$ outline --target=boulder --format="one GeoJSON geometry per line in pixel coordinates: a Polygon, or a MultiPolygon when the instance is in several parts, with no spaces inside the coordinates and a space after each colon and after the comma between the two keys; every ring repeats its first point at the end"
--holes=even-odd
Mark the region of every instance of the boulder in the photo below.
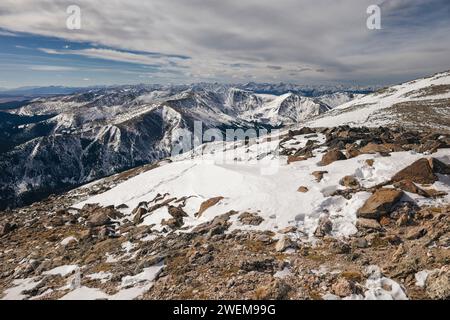
{"type": "Polygon", "coordinates": [[[134,217],[133,218],[133,222],[136,226],[137,225],[141,223],[142,223],[142,219],[145,214],[147,213],[147,209],[146,209],[142,207],[139,207],[133,210],[134,217]]]}
{"type": "Polygon", "coordinates": [[[339,278],[332,286],[332,292],[336,295],[342,298],[345,297],[349,296],[357,292],[357,288],[354,282],[346,279],[344,278],[339,278]]]}
{"type": "Polygon", "coordinates": [[[383,153],[387,153],[391,152],[391,148],[388,146],[384,144],[382,144],[368,143],[368,144],[359,149],[360,153],[367,154],[383,153]]]}
{"type": "Polygon", "coordinates": [[[366,229],[379,231],[382,230],[382,226],[381,225],[378,221],[373,219],[359,218],[357,221],[356,225],[358,229],[366,229]]]}
{"type": "Polygon", "coordinates": [[[173,206],[169,206],[168,208],[168,212],[173,218],[181,220],[185,217],[188,217],[188,215],[182,208],[173,206]]]}
{"type": "Polygon", "coordinates": [[[257,226],[261,224],[264,220],[264,219],[257,214],[255,213],[243,212],[238,218],[238,219],[242,224],[247,225],[257,226]]]}
{"type": "Polygon", "coordinates": [[[416,183],[423,184],[432,184],[438,180],[437,176],[435,175],[428,159],[423,158],[416,161],[412,164],[403,169],[393,176],[391,180],[393,182],[399,182],[405,180],[409,180],[416,183]]]}
{"type": "Polygon", "coordinates": [[[382,188],[377,190],[365,203],[358,211],[356,215],[360,218],[375,219],[379,219],[383,216],[390,214],[397,203],[402,197],[404,193],[401,191],[394,189],[386,189],[382,188]]]}
{"type": "Polygon", "coordinates": [[[409,180],[401,180],[403,181],[396,182],[393,186],[404,191],[417,194],[425,197],[429,197],[431,195],[424,190],[415,185],[413,181],[409,180]]]}
{"type": "Polygon", "coordinates": [[[310,190],[308,188],[304,186],[300,186],[297,191],[301,193],[306,193],[310,190]]]}
{"type": "Polygon", "coordinates": [[[320,182],[323,178],[324,174],[326,174],[329,172],[327,171],[315,171],[313,172],[312,173],[312,174],[316,179],[317,182],[320,182]]]}
{"type": "Polygon", "coordinates": [[[286,249],[291,248],[295,246],[294,242],[287,236],[285,235],[283,235],[278,241],[275,246],[275,250],[278,252],[284,252],[286,249]]]}
{"type": "Polygon", "coordinates": [[[346,176],[339,181],[340,185],[350,188],[352,188],[352,189],[360,187],[360,183],[359,182],[355,177],[351,176],[346,176]]]}
{"type": "Polygon", "coordinates": [[[287,163],[288,164],[290,164],[296,162],[303,161],[307,160],[307,157],[301,156],[295,156],[291,155],[293,156],[288,156],[287,163]]]}
{"type": "Polygon", "coordinates": [[[293,289],[282,279],[273,279],[269,284],[261,286],[256,289],[254,298],[258,300],[287,300],[289,292],[293,289]]]}
{"type": "Polygon", "coordinates": [[[336,161],[345,160],[348,158],[340,151],[338,150],[331,150],[327,152],[326,152],[322,159],[320,163],[325,166],[330,164],[336,161]]]}

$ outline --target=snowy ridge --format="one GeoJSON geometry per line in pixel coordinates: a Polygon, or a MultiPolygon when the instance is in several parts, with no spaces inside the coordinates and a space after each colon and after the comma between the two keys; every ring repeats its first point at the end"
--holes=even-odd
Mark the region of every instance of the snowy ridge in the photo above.
{"type": "MultiPolygon", "coordinates": [[[[334,108],[334,110],[307,123],[311,126],[322,127],[345,125],[345,124],[357,126],[377,126],[398,124],[399,121],[404,125],[413,125],[416,120],[416,124],[428,119],[413,119],[404,114],[409,112],[414,113],[418,111],[417,108],[423,109],[425,113],[431,114],[435,112],[443,116],[450,117],[450,112],[447,107],[450,97],[450,72],[444,72],[433,76],[408,82],[380,90],[374,93],[363,96],[334,108]],[[434,107],[440,107],[436,111],[434,107]],[[406,108],[399,108],[404,105],[406,108]]],[[[439,127],[437,123],[430,121],[429,125],[439,127]]]]}

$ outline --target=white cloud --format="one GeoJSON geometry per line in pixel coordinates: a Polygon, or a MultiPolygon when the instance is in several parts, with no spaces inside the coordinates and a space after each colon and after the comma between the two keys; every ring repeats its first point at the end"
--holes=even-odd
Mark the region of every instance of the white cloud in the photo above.
{"type": "Polygon", "coordinates": [[[44,65],[32,65],[34,66],[30,66],[29,69],[35,71],[47,71],[51,72],[55,71],[56,72],[73,71],[77,71],[79,69],[72,67],[62,66],[44,65]]]}

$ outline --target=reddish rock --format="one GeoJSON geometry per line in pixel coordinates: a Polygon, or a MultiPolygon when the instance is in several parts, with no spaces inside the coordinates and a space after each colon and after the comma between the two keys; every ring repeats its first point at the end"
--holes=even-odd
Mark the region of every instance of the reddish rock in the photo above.
{"type": "Polygon", "coordinates": [[[341,151],[337,150],[330,150],[322,157],[321,164],[325,166],[330,164],[336,161],[344,160],[348,159],[346,157],[341,151]]]}
{"type": "Polygon", "coordinates": [[[428,159],[423,158],[416,161],[412,164],[403,169],[393,176],[392,182],[399,182],[405,180],[409,180],[416,183],[423,184],[432,184],[438,180],[437,176],[435,175],[428,159]]]}
{"type": "Polygon", "coordinates": [[[415,185],[413,181],[409,180],[401,180],[403,181],[396,182],[394,185],[395,187],[404,191],[417,194],[425,197],[429,197],[430,195],[424,190],[415,185]]]}
{"type": "Polygon", "coordinates": [[[287,164],[290,164],[296,162],[303,161],[307,160],[307,157],[301,156],[288,156],[287,164]]]}
{"type": "Polygon", "coordinates": [[[198,212],[197,212],[196,216],[199,217],[209,208],[215,205],[223,199],[225,198],[221,197],[214,197],[203,202],[200,207],[198,212]]]}
{"type": "Polygon", "coordinates": [[[361,218],[376,219],[380,219],[381,217],[389,214],[397,203],[403,196],[403,192],[395,189],[378,189],[365,203],[358,211],[357,216],[361,218]]]}
{"type": "Polygon", "coordinates": [[[317,183],[318,182],[320,182],[323,178],[324,174],[326,174],[329,172],[327,171],[316,171],[311,174],[316,178],[317,183]]]}
{"type": "Polygon", "coordinates": [[[297,191],[301,193],[306,193],[310,190],[306,187],[304,186],[300,186],[302,187],[299,187],[297,191]]]}

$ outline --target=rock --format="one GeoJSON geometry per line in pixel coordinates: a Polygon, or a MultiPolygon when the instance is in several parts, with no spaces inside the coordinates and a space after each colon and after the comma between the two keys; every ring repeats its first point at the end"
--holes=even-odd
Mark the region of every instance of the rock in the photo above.
{"type": "Polygon", "coordinates": [[[182,208],[173,206],[169,206],[168,209],[168,213],[174,218],[179,220],[183,220],[184,217],[188,217],[188,215],[182,208]]]}
{"type": "Polygon", "coordinates": [[[373,167],[375,161],[373,160],[375,159],[368,159],[365,161],[368,166],[373,167]]]}
{"type": "Polygon", "coordinates": [[[357,292],[357,290],[356,286],[354,282],[346,279],[344,278],[339,278],[332,286],[332,292],[336,295],[343,298],[351,295],[357,292]]]}
{"type": "Polygon", "coordinates": [[[134,214],[133,218],[133,222],[136,226],[137,225],[143,222],[143,216],[147,213],[147,209],[146,209],[142,207],[137,207],[139,208],[134,209],[132,214],[134,214]]]}
{"type": "Polygon", "coordinates": [[[416,183],[423,184],[432,184],[438,180],[437,176],[435,175],[428,159],[423,158],[416,161],[412,164],[403,169],[393,176],[391,180],[393,182],[399,182],[403,180],[409,180],[416,183]]]}
{"type": "Polygon", "coordinates": [[[326,174],[329,172],[327,171],[314,171],[312,174],[316,179],[317,182],[320,182],[323,178],[324,174],[326,174]]]}
{"type": "Polygon", "coordinates": [[[357,216],[360,218],[375,219],[379,219],[383,216],[387,215],[392,212],[393,209],[397,203],[403,196],[403,192],[395,189],[386,189],[382,188],[377,190],[365,203],[357,212],[357,216]]]}
{"type": "Polygon", "coordinates": [[[294,247],[294,243],[288,236],[284,235],[276,242],[275,249],[278,252],[284,252],[286,249],[294,247]]]}
{"type": "Polygon", "coordinates": [[[427,231],[425,228],[421,227],[415,227],[408,231],[408,232],[406,235],[406,239],[411,240],[415,240],[420,238],[426,235],[427,231]]]}
{"type": "Polygon", "coordinates": [[[193,233],[205,234],[206,233],[212,232],[211,230],[215,230],[213,232],[216,232],[221,230],[226,231],[230,225],[229,220],[231,216],[237,214],[237,212],[233,211],[231,211],[227,213],[219,216],[217,216],[211,221],[201,224],[193,229],[193,233]]]}
{"type": "Polygon", "coordinates": [[[0,226],[0,237],[5,235],[17,229],[17,225],[12,223],[7,222],[1,225],[0,226]]]}
{"type": "Polygon", "coordinates": [[[243,261],[241,262],[240,269],[246,272],[256,271],[259,272],[273,272],[274,270],[275,261],[273,257],[254,257],[256,258],[251,258],[243,261]]]}
{"type": "Polygon", "coordinates": [[[351,176],[346,176],[339,181],[340,185],[350,188],[356,188],[360,187],[360,183],[359,182],[355,177],[351,176]]]}
{"type": "Polygon", "coordinates": [[[344,241],[339,240],[335,240],[330,243],[329,244],[329,251],[335,254],[347,254],[351,252],[351,246],[347,243],[344,241]]]}
{"type": "Polygon", "coordinates": [[[291,290],[291,286],[287,285],[285,281],[281,279],[274,279],[267,285],[261,286],[255,289],[255,299],[260,300],[284,300],[288,298],[288,295],[291,290]]]}
{"type": "Polygon", "coordinates": [[[400,244],[396,250],[393,254],[392,257],[392,261],[395,262],[399,261],[399,259],[408,251],[405,248],[404,244],[400,244]]]}
{"type": "Polygon", "coordinates": [[[285,234],[291,233],[295,233],[297,231],[297,227],[293,226],[290,226],[285,228],[281,230],[280,229],[280,233],[285,234]]]}
{"type": "Polygon", "coordinates": [[[450,165],[448,165],[445,163],[435,158],[431,158],[428,160],[432,169],[435,174],[439,174],[450,175],[450,165]]]}
{"type": "Polygon", "coordinates": [[[359,150],[355,148],[351,147],[352,148],[347,148],[346,151],[346,156],[348,159],[357,157],[358,156],[361,154],[359,150]]]}
{"type": "Polygon", "coordinates": [[[346,157],[341,151],[337,150],[330,150],[323,156],[321,161],[320,163],[325,166],[330,164],[336,161],[344,160],[348,159],[346,157]]]}
{"type": "Polygon", "coordinates": [[[102,211],[100,212],[94,213],[90,218],[88,222],[88,224],[92,227],[102,226],[111,223],[111,218],[109,217],[107,212],[102,211]]]}
{"type": "Polygon", "coordinates": [[[399,227],[406,226],[409,222],[410,218],[409,220],[409,215],[405,213],[403,213],[403,215],[402,213],[398,219],[397,218],[396,225],[399,227]]]}
{"type": "Polygon", "coordinates": [[[318,225],[314,233],[314,236],[319,237],[323,237],[330,234],[332,230],[333,226],[332,222],[329,218],[328,216],[321,216],[319,220],[318,225]]]}
{"type": "Polygon", "coordinates": [[[366,248],[368,247],[368,243],[366,239],[364,238],[355,238],[352,243],[353,247],[360,248],[366,248]]]}
{"type": "Polygon", "coordinates": [[[121,209],[125,209],[129,208],[128,205],[124,204],[122,204],[118,206],[115,208],[120,210],[121,209]]]}
{"type": "Polygon", "coordinates": [[[215,205],[223,199],[225,199],[222,197],[215,197],[205,201],[201,204],[198,212],[197,212],[195,216],[198,217],[199,217],[209,208],[215,205]]]}
{"type": "Polygon", "coordinates": [[[167,226],[172,229],[178,229],[182,227],[183,225],[183,221],[179,219],[173,218],[169,218],[171,219],[164,219],[161,221],[161,225],[163,225],[167,226]]]}
{"type": "Polygon", "coordinates": [[[368,143],[368,144],[361,148],[360,147],[360,152],[364,154],[387,153],[391,152],[391,148],[390,147],[384,144],[382,144],[368,143]]]}
{"type": "Polygon", "coordinates": [[[118,211],[113,207],[115,206],[110,206],[106,207],[97,207],[92,210],[91,208],[88,212],[90,212],[90,216],[88,221],[88,225],[91,227],[96,227],[105,225],[110,224],[112,223],[112,219],[116,219],[124,216],[123,215],[123,214],[118,211]]]}
{"type": "Polygon", "coordinates": [[[303,127],[303,128],[295,130],[289,130],[288,133],[289,137],[294,137],[299,135],[312,134],[316,132],[312,129],[308,127],[303,127]]]}
{"type": "Polygon", "coordinates": [[[413,181],[409,180],[401,180],[403,181],[396,182],[393,186],[404,191],[417,194],[426,197],[430,197],[430,195],[424,190],[415,185],[413,181]]]}
{"type": "Polygon", "coordinates": [[[380,222],[379,220],[380,225],[384,227],[390,225],[391,221],[392,220],[388,217],[386,216],[382,216],[384,217],[381,217],[380,222]]]}
{"type": "Polygon", "coordinates": [[[297,191],[301,193],[306,193],[310,190],[308,188],[304,186],[300,186],[297,191]]]}
{"type": "Polygon", "coordinates": [[[429,274],[426,280],[425,285],[427,294],[431,299],[435,299],[446,300],[450,298],[450,272],[448,266],[441,268],[441,270],[437,270],[429,274]]]}
{"type": "Polygon", "coordinates": [[[80,241],[84,241],[90,239],[92,235],[92,229],[87,229],[85,230],[84,230],[79,233],[79,237],[80,241]]]}
{"type": "Polygon", "coordinates": [[[109,238],[113,238],[118,237],[114,228],[106,225],[102,225],[97,231],[97,235],[98,239],[103,240],[105,240],[109,238]]]}
{"type": "Polygon", "coordinates": [[[264,220],[264,219],[257,214],[255,213],[243,212],[238,218],[238,219],[242,224],[247,225],[257,226],[261,224],[264,220]]]}
{"type": "Polygon", "coordinates": [[[301,156],[288,156],[287,163],[288,164],[294,163],[295,162],[304,161],[308,159],[307,157],[301,156]]]}
{"type": "Polygon", "coordinates": [[[357,228],[360,229],[367,229],[379,231],[382,230],[382,226],[381,225],[378,221],[373,219],[359,218],[356,223],[357,228]]]}

